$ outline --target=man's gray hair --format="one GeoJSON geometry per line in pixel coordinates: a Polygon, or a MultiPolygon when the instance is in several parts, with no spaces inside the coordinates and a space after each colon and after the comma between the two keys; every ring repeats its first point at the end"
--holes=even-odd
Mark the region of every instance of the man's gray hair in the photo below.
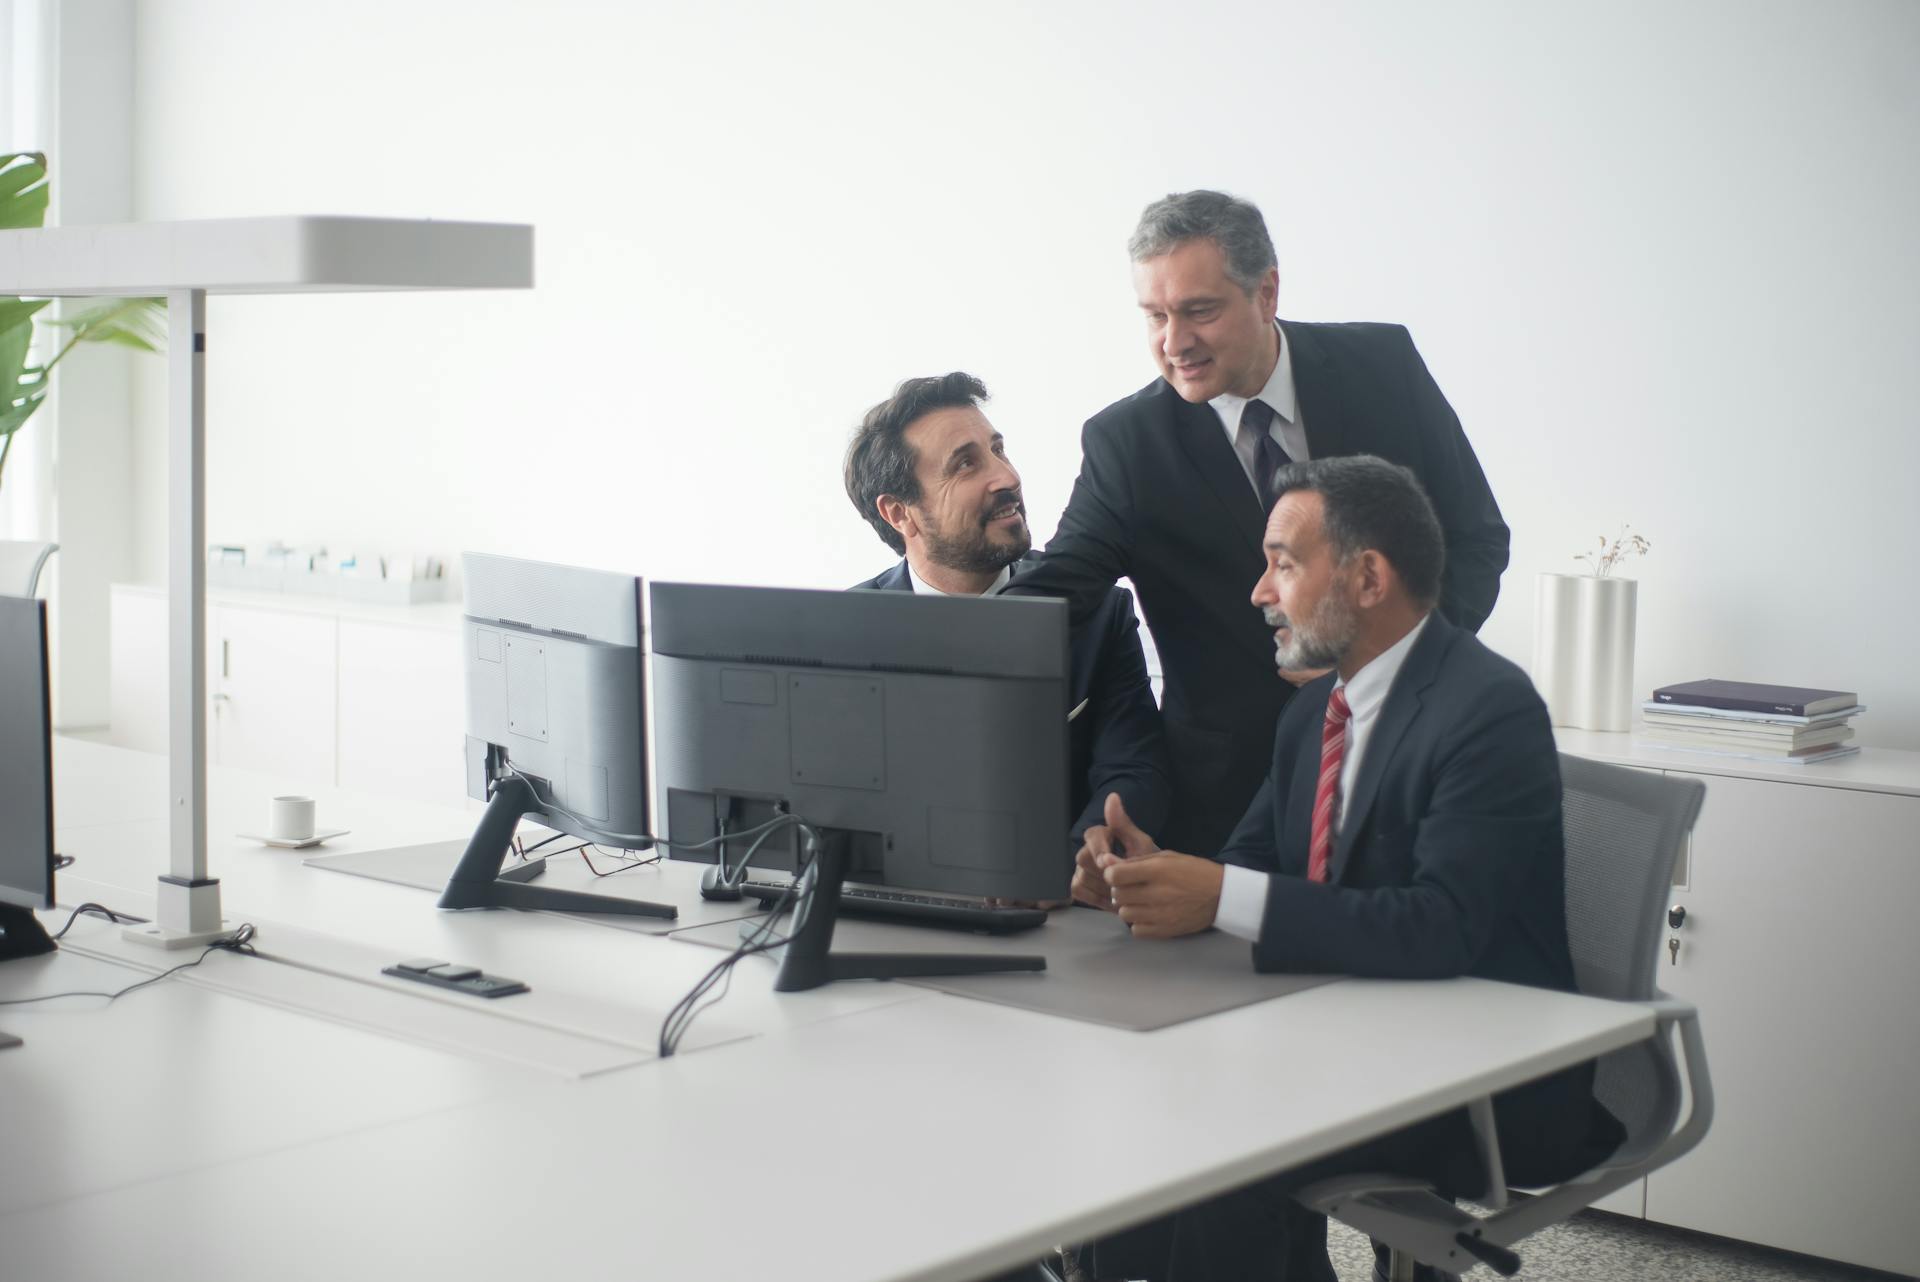
{"type": "Polygon", "coordinates": [[[1249,295],[1257,289],[1267,272],[1277,266],[1277,255],[1259,209],[1250,202],[1218,191],[1199,190],[1170,194],[1146,207],[1127,246],[1133,261],[1140,262],[1166,254],[1188,240],[1210,239],[1222,250],[1227,275],[1249,295]]]}

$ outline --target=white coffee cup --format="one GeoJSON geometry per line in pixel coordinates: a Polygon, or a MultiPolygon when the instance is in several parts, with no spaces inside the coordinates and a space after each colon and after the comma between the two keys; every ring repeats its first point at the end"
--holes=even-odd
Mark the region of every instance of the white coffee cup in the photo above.
{"type": "Polygon", "coordinates": [[[312,798],[303,796],[279,796],[273,798],[271,804],[269,834],[276,841],[303,841],[313,837],[315,830],[315,803],[312,798]]]}

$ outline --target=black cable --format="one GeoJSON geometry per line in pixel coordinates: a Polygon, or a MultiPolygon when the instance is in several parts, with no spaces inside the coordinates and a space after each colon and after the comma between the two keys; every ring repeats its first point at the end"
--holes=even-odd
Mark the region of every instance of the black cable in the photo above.
{"type": "Polygon", "coordinates": [[[197,966],[215,951],[232,951],[249,955],[257,955],[251,944],[256,928],[247,922],[226,938],[212,941],[195,960],[180,964],[149,978],[113,992],[79,991],[44,995],[36,997],[0,1000],[0,1006],[13,1006],[72,997],[99,997],[107,999],[109,1004],[124,995],[159,982],[183,970],[197,966]]]}
{"type": "Polygon", "coordinates": [[[85,902],[74,909],[65,923],[51,938],[57,941],[66,935],[80,915],[100,916],[114,923],[138,923],[147,920],[138,917],[117,913],[97,903],[85,902]]]}
{"type": "MultiPolygon", "coordinates": [[[[736,887],[744,877],[751,860],[763,845],[781,825],[782,820],[790,821],[792,826],[806,828],[794,815],[783,814],[749,831],[758,833],[741,858],[738,866],[730,869],[727,865],[724,845],[718,856],[723,884],[736,887]]],[[[727,834],[737,838],[742,834],[727,834]]]]}
{"type": "Polygon", "coordinates": [[[528,858],[523,861],[529,863],[541,863],[562,856],[585,850],[591,843],[582,841],[577,845],[560,850],[551,851],[546,854],[528,858]]]}
{"type": "MultiPolygon", "coordinates": [[[[526,846],[520,852],[523,859],[545,846],[563,839],[569,835],[565,833],[555,833],[554,835],[530,846],[526,846]]],[[[567,852],[554,852],[558,853],[569,853],[567,852]]]]}
{"type": "MultiPolygon", "coordinates": [[[[648,834],[631,834],[606,832],[597,828],[594,822],[540,795],[537,777],[524,774],[508,761],[503,767],[515,777],[527,782],[542,807],[570,819],[611,839],[615,839],[627,849],[662,847],[675,851],[686,852],[704,851],[726,842],[754,836],[765,830],[792,822],[795,816],[784,813],[753,827],[736,832],[723,833],[713,838],[689,844],[675,842],[671,838],[648,834]]],[[[491,780],[488,787],[489,797],[495,785],[491,780]]]]}
{"type": "MultiPolygon", "coordinates": [[[[657,853],[647,858],[631,857],[636,852],[618,851],[610,852],[602,849],[597,843],[588,843],[577,848],[592,875],[597,878],[604,878],[629,870],[657,865],[663,860],[664,855],[657,853]],[[596,867],[587,852],[589,848],[598,851],[606,857],[620,860],[620,866],[603,871],[596,867]]],[[[569,851],[557,853],[573,853],[569,851]]]]}
{"type": "MultiPolygon", "coordinates": [[[[670,1009],[661,1026],[657,1050],[661,1058],[671,1057],[693,1021],[701,1013],[724,998],[729,991],[732,970],[743,958],[778,946],[786,941],[772,938],[773,927],[796,898],[802,878],[812,863],[819,838],[814,829],[794,816],[783,816],[794,822],[804,836],[801,858],[793,879],[754,931],[703,976],[685,996],[670,1009]],[[721,991],[710,1000],[702,1001],[716,984],[724,981],[721,991]]],[[[759,844],[757,840],[741,862],[741,874],[759,844]]]]}

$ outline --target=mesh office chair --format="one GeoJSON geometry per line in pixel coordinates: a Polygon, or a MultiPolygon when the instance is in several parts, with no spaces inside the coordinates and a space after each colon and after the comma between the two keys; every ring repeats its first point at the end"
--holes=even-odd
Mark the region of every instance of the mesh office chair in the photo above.
{"type": "Polygon", "coordinates": [[[1476,1216],[1439,1197],[1426,1184],[1385,1174],[1342,1177],[1311,1185],[1296,1196],[1304,1205],[1339,1219],[1391,1248],[1393,1282],[1411,1279],[1415,1260],[1458,1273],[1481,1261],[1508,1276],[1520,1267],[1511,1245],[1672,1161],[1696,1146],[1712,1122],[1711,1085],[1695,1007],[1662,994],[1654,984],[1674,866],[1697,817],[1706,790],[1701,783],[1561,755],[1566,843],[1566,916],[1578,991],[1586,995],[1645,1004],[1659,1021],[1655,1037],[1599,1059],[1594,1093],[1625,1127],[1628,1137],[1607,1161],[1578,1177],[1519,1202],[1510,1201],[1495,1139],[1490,1098],[1476,1101],[1469,1110],[1490,1178],[1489,1215],[1476,1216]],[[1676,1128],[1683,1097],[1681,1071],[1673,1049],[1676,1032],[1683,1049],[1686,1093],[1691,1102],[1685,1121],[1676,1128]]]}
{"type": "Polygon", "coordinates": [[[43,566],[53,552],[58,551],[58,545],[50,542],[0,540],[0,595],[35,596],[39,577],[43,566]]]}

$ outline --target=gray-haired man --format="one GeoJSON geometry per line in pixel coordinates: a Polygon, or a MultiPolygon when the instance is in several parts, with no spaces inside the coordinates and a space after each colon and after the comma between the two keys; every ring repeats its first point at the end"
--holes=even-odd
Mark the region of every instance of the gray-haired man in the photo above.
{"type": "Polygon", "coordinates": [[[1280,465],[1337,455],[1373,454],[1410,468],[1431,498],[1447,542],[1439,609],[1453,624],[1476,630],[1493,608],[1508,555],[1508,530],[1466,437],[1403,327],[1384,324],[1309,324],[1276,319],[1278,274],[1273,247],[1257,207],[1223,193],[1193,190],[1149,204],[1130,242],[1136,292],[1159,379],[1094,416],[1083,429],[1083,463],[1071,499],[1043,559],[1009,590],[1069,597],[1076,620],[1090,616],[1117,578],[1131,578],[1164,666],[1164,729],[1174,774],[1174,807],[1165,841],[1175,848],[1204,853],[1218,851],[1262,781],[1280,712],[1304,673],[1273,676],[1271,634],[1246,604],[1246,587],[1262,573],[1261,537],[1280,465]]]}

